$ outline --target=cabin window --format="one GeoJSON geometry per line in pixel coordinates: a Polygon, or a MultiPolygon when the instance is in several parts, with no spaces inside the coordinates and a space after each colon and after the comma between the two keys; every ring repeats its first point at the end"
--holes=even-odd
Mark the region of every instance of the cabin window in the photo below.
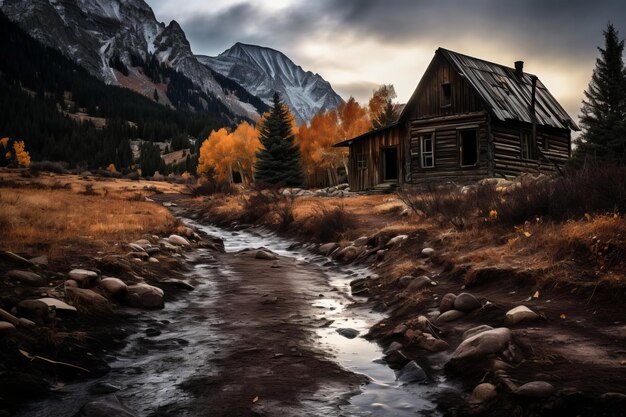
{"type": "Polygon", "coordinates": [[[479,151],[477,129],[471,129],[469,130],[459,130],[460,163],[462,167],[475,166],[478,162],[478,149],[479,151]]]}
{"type": "Polygon", "coordinates": [[[428,133],[420,136],[421,152],[421,164],[422,168],[430,168],[434,167],[434,138],[433,133],[428,133]]]}
{"type": "Polygon", "coordinates": [[[362,154],[357,156],[357,170],[365,170],[367,167],[367,161],[365,155],[362,154]]]}
{"type": "Polygon", "coordinates": [[[444,83],[442,84],[441,85],[441,98],[442,96],[441,105],[442,107],[446,107],[451,106],[451,88],[452,88],[450,83],[444,83]]]}
{"type": "Polygon", "coordinates": [[[535,156],[535,147],[532,142],[532,134],[527,131],[521,131],[520,134],[520,153],[521,159],[532,160],[536,159],[535,156]]]}

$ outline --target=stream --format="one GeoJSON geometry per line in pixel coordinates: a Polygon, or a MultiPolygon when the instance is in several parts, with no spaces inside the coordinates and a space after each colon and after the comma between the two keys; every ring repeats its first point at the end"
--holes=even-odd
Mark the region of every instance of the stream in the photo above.
{"type": "MultiPolygon", "coordinates": [[[[236,274],[223,265],[206,249],[197,249],[184,255],[194,260],[189,281],[196,289],[167,302],[164,309],[150,312],[128,309],[135,316],[133,334],[128,337],[126,346],[121,350],[104,353],[112,371],[101,379],[68,384],[55,390],[52,396],[28,405],[18,416],[23,417],[72,417],[85,403],[102,397],[102,387],[110,384],[120,389],[115,394],[140,416],[162,416],[170,403],[191,400],[189,393],[180,387],[196,374],[211,375],[219,372],[211,361],[212,354],[219,352],[225,340],[219,332],[220,323],[226,318],[212,314],[214,304],[220,299],[219,280],[238,280],[236,274]]],[[[293,242],[261,229],[234,231],[206,225],[183,219],[186,224],[222,239],[227,253],[235,253],[244,249],[264,247],[284,257],[290,258],[324,276],[330,289],[321,297],[310,300],[316,312],[316,319],[326,320],[331,324],[315,329],[317,347],[328,353],[331,359],[346,369],[366,376],[370,382],[362,385],[357,392],[346,393],[340,407],[342,416],[437,416],[436,404],[428,398],[447,387],[443,379],[426,385],[416,384],[403,385],[396,381],[396,373],[382,361],[383,354],[380,346],[361,337],[375,323],[382,319],[384,315],[372,311],[363,298],[350,296],[350,281],[370,275],[371,271],[364,267],[338,264],[328,258],[313,254],[305,248],[294,248],[293,242]],[[351,328],[359,331],[359,337],[349,339],[337,333],[337,328],[351,328]]],[[[303,415],[319,415],[314,411],[323,409],[320,404],[307,404],[303,401],[303,415]]],[[[324,415],[337,415],[335,410],[324,415]]]]}

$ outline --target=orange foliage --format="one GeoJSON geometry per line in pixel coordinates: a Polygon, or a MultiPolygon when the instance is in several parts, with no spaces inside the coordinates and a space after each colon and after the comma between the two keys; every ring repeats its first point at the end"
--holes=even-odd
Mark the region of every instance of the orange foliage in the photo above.
{"type": "Polygon", "coordinates": [[[208,175],[213,169],[213,174],[216,179],[224,181],[225,180],[232,182],[232,166],[233,162],[232,141],[232,136],[226,129],[222,128],[217,131],[212,131],[208,138],[201,144],[197,171],[199,175],[208,175]]]}
{"type": "Polygon", "coordinates": [[[13,144],[14,155],[18,165],[22,166],[27,167],[29,166],[31,161],[29,153],[25,149],[25,145],[24,141],[15,141],[13,144]]]}
{"type": "Polygon", "coordinates": [[[112,163],[111,164],[110,163],[106,169],[110,172],[113,173],[117,172],[115,165],[112,163]]]}
{"type": "Polygon", "coordinates": [[[229,133],[226,129],[222,128],[217,131],[213,131],[201,145],[197,171],[199,175],[207,175],[212,171],[216,180],[233,182],[233,174],[235,171],[240,172],[243,182],[252,182],[254,174],[254,166],[256,159],[256,154],[260,146],[257,129],[246,122],[242,122],[233,133],[229,133]]]}
{"type": "Polygon", "coordinates": [[[322,170],[326,171],[331,183],[335,183],[336,169],[345,164],[346,153],[344,148],[336,148],[332,146],[342,140],[352,138],[366,132],[372,127],[368,118],[366,109],[361,107],[352,96],[348,101],[336,110],[316,114],[311,120],[309,126],[305,125],[300,126],[298,138],[300,145],[304,172],[309,178],[322,170]]]}
{"type": "Polygon", "coordinates": [[[253,181],[254,175],[254,167],[256,160],[256,155],[261,146],[259,139],[259,131],[248,123],[244,121],[237,128],[233,133],[233,146],[235,154],[235,161],[244,183],[249,183],[253,181]]]}
{"type": "Polygon", "coordinates": [[[378,89],[373,91],[373,95],[368,104],[370,120],[374,121],[383,111],[388,102],[391,102],[397,96],[394,87],[391,83],[387,85],[381,85],[378,89]]]}

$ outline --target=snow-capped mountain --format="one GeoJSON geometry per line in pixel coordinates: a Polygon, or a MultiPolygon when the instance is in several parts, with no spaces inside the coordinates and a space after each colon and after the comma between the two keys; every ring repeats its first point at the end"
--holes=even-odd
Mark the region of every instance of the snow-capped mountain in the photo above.
{"type": "Polygon", "coordinates": [[[93,75],[109,84],[128,87],[162,103],[199,110],[206,109],[230,113],[234,116],[256,117],[262,109],[252,104],[256,101],[245,90],[222,86],[210,69],[198,62],[181,27],[173,20],[168,26],[157,20],[151,8],[142,0],[0,0],[0,9],[34,38],[46,45],[58,49],[65,55],[88,70],[93,75]]]}
{"type": "Polygon", "coordinates": [[[234,80],[245,88],[252,94],[260,98],[266,103],[271,104],[271,99],[275,91],[279,93],[296,117],[298,123],[308,122],[317,112],[333,109],[343,103],[343,99],[333,90],[330,84],[319,75],[302,69],[282,53],[273,49],[259,46],[237,43],[217,57],[197,56],[198,60],[218,73],[234,80]]]}

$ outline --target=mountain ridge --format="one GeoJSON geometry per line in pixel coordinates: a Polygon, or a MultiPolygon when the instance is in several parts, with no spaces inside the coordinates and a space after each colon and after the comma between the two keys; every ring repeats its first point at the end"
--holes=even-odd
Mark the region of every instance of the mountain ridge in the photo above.
{"type": "Polygon", "coordinates": [[[59,50],[66,56],[87,69],[89,73],[109,84],[124,86],[167,105],[173,105],[167,86],[173,70],[192,83],[179,80],[187,88],[192,87],[193,91],[177,92],[179,106],[184,106],[183,110],[191,109],[201,111],[216,106],[215,101],[224,103],[232,120],[243,118],[254,119],[265,110],[250,103],[252,97],[246,96],[241,99],[231,90],[225,90],[208,69],[197,61],[184,32],[175,20],[166,25],[158,21],[149,5],[142,0],[33,0],[26,2],[22,0],[2,0],[0,7],[7,16],[33,37],[45,45],[59,50]]]}
{"type": "Polygon", "coordinates": [[[318,74],[311,71],[306,71],[283,53],[275,49],[262,46],[237,42],[231,47],[215,57],[196,55],[200,63],[229,78],[234,80],[245,88],[252,94],[260,98],[267,104],[271,103],[271,98],[274,92],[278,92],[294,114],[298,123],[308,122],[317,112],[334,109],[345,101],[333,90],[331,84],[318,74]]]}

